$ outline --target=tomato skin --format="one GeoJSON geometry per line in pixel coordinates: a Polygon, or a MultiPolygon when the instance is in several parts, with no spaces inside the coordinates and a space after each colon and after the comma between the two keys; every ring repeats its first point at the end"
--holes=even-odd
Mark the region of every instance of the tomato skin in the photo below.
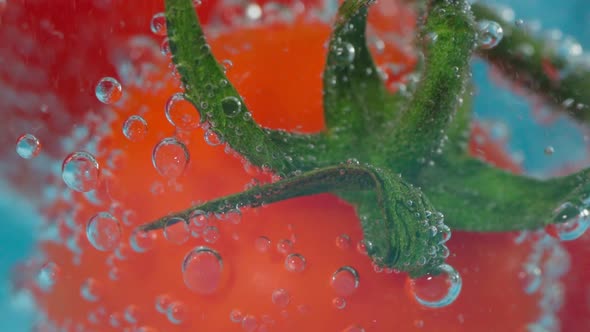
{"type": "MultiPolygon", "coordinates": [[[[191,161],[184,175],[175,181],[163,178],[152,168],[151,153],[159,139],[177,134],[164,117],[163,110],[167,98],[178,89],[167,70],[165,60],[160,60],[157,76],[152,78],[166,83],[156,94],[138,86],[125,86],[127,100],[113,107],[115,117],[110,124],[113,132],[97,134],[100,138],[97,157],[102,165],[108,165],[114,152],[122,151],[113,166],[105,166],[104,181],[96,193],[104,203],[94,204],[81,194],[73,192],[72,199],[57,200],[47,207],[46,214],[55,218],[60,234],[59,242],[43,241],[39,246],[45,257],[60,265],[60,278],[51,293],[42,292],[33,282],[27,285],[34,292],[36,301],[52,321],[60,325],[72,320],[91,330],[116,331],[108,316],[122,317],[131,304],[137,306],[139,323],[164,331],[185,331],[195,327],[223,331],[243,331],[242,327],[229,320],[231,310],[238,309],[275,331],[340,331],[355,325],[363,326],[367,331],[500,331],[517,331],[538,318],[540,294],[524,295],[522,281],[518,276],[522,263],[530,255],[533,241],[520,245],[514,244],[515,234],[472,234],[455,232],[449,245],[453,255],[448,261],[462,273],[465,288],[457,302],[445,309],[429,310],[416,304],[406,292],[404,274],[376,272],[369,259],[355,248],[363,235],[353,207],[328,194],[291,200],[256,210],[245,210],[240,225],[215,221],[222,237],[214,245],[195,238],[182,245],[170,244],[159,231],[152,249],[143,254],[134,253],[126,242],[120,249],[127,254],[125,259],[112,258],[113,254],[99,252],[92,248],[83,234],[85,223],[97,211],[112,210],[120,219],[123,211],[132,210],[137,214],[134,223],[123,226],[123,238],[127,240],[134,226],[191,205],[196,200],[206,200],[241,191],[253,176],[244,171],[240,160],[224,153],[222,147],[209,147],[202,138],[204,133],[200,128],[189,135],[180,135],[191,152],[191,161]],[[200,244],[216,248],[224,260],[224,274],[219,290],[209,297],[191,293],[182,282],[181,263],[187,252],[200,244]],[[348,298],[345,310],[337,310],[331,303],[336,294],[330,285],[330,277],[340,266],[351,265],[360,273],[360,287],[348,298]],[[129,142],[121,134],[122,123],[130,114],[135,114],[146,104],[150,109],[144,116],[149,125],[148,136],[140,143],[129,142]],[[155,298],[163,293],[187,305],[190,319],[176,326],[155,310],[155,298]],[[285,271],[284,258],[274,247],[283,239],[292,240],[294,251],[306,257],[307,265],[302,274],[285,271]],[[100,281],[100,302],[87,302],[80,296],[80,286],[90,277],[100,281]],[[293,297],[285,310],[272,303],[271,293],[282,287],[293,297]],[[267,236],[273,243],[268,253],[259,253],[254,244],[259,236],[267,236]],[[347,249],[338,248],[335,243],[337,236],[345,233],[352,239],[347,249]],[[82,252],[78,266],[67,241],[76,243],[82,252]],[[94,324],[87,317],[101,306],[107,310],[94,324]],[[110,280],[113,267],[117,269],[118,280],[110,280]],[[68,213],[72,213],[73,226],[67,222],[68,213]]],[[[235,65],[227,73],[245,99],[256,120],[264,126],[316,132],[324,127],[321,105],[321,73],[325,52],[324,45],[331,29],[326,25],[299,22],[294,29],[278,25],[260,30],[239,30],[212,40],[213,51],[219,59],[230,58],[235,65]],[[235,54],[230,51],[246,44],[247,39],[254,51],[235,54]]],[[[105,60],[90,69],[96,80],[81,76],[72,83],[74,90],[64,88],[63,97],[67,101],[77,88],[87,87],[86,101],[79,101],[82,109],[99,106],[92,93],[94,82],[115,68],[105,60]]],[[[111,43],[123,43],[133,32],[118,32],[111,43]]],[[[412,60],[394,52],[389,55],[411,68],[412,60]]],[[[80,111],[79,118],[90,129],[97,125],[80,111]]],[[[144,29],[152,14],[148,12],[136,29],[144,29]]],[[[80,55],[93,66],[96,53],[80,55]]],[[[76,7],[73,12],[95,12],[87,7],[76,7]]],[[[105,59],[112,44],[103,40],[105,59]]],[[[63,55],[61,65],[70,63],[73,57],[63,55]]],[[[135,325],[123,319],[122,326],[130,328],[135,325]]],[[[100,112],[110,111],[101,107],[100,112]]]]}

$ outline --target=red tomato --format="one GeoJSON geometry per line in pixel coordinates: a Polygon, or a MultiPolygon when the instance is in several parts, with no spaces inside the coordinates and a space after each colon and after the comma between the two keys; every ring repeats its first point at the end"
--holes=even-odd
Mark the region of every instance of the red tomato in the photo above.
{"type": "MultiPolygon", "coordinates": [[[[560,245],[530,237],[522,241],[514,234],[474,234],[455,232],[449,244],[452,255],[448,260],[463,276],[463,289],[456,302],[442,309],[427,309],[418,304],[409,293],[404,274],[376,269],[358,247],[363,235],[353,207],[329,194],[290,200],[255,210],[243,210],[240,220],[208,220],[208,229],[180,244],[186,235],[181,227],[171,229],[167,240],[161,231],[133,243],[128,241],[135,226],[202,201],[241,191],[254,177],[265,178],[245,171],[239,159],[225,152],[223,147],[206,145],[202,128],[180,134],[163,115],[166,102],[173,93],[180,91],[163,58],[148,56],[152,49],[138,44],[133,31],[105,38],[95,7],[70,7],[71,14],[85,24],[73,23],[64,35],[80,44],[54,55],[54,70],[46,71],[58,79],[77,77],[63,91],[55,87],[60,100],[74,103],[76,91],[87,87],[77,110],[95,109],[80,115],[90,135],[73,144],[80,150],[87,144],[96,145],[95,155],[103,169],[95,194],[83,194],[65,189],[61,179],[54,185],[64,192],[46,205],[47,227],[57,229],[57,235],[39,242],[39,254],[20,271],[20,285],[31,290],[40,309],[49,319],[39,327],[54,325],[71,331],[78,327],[86,331],[192,331],[196,329],[215,331],[414,331],[523,331],[530,325],[554,313],[540,305],[549,296],[543,289],[560,284],[559,259],[560,245]],[[112,107],[105,107],[89,97],[98,78],[112,74],[104,64],[91,62],[101,50],[106,58],[120,52],[130,58],[132,67],[148,62],[157,69],[140,76],[146,80],[123,80],[124,98],[112,107]],[[190,160],[181,177],[172,180],[159,175],[152,164],[153,147],[162,139],[175,136],[186,145],[190,160]],[[84,231],[91,217],[106,210],[121,222],[122,239],[115,251],[97,251],[89,242],[84,231]],[[148,124],[146,136],[132,142],[121,133],[128,116],[140,114],[148,124]],[[348,280],[333,282],[334,272],[348,265],[358,273],[358,288],[348,280]],[[188,253],[201,245],[211,250],[190,260],[183,276],[183,261],[188,253]],[[83,38],[75,37],[76,26],[88,26],[95,33],[83,38]],[[543,271],[538,280],[531,264],[543,271]],[[39,272],[53,284],[39,282],[39,272]],[[94,35],[105,39],[87,45],[94,35]],[[163,305],[168,315],[160,313],[163,305]],[[61,74],[59,68],[70,68],[61,74]],[[137,58],[132,51],[141,51],[137,58]]],[[[292,23],[261,24],[222,32],[209,40],[217,59],[230,59],[234,65],[227,72],[257,121],[266,127],[318,131],[324,127],[321,104],[322,72],[330,26],[318,20],[296,20],[292,23]]],[[[45,13],[55,20],[67,10],[23,11],[17,19],[38,22],[45,13]]],[[[377,63],[391,61],[411,69],[413,61],[389,46],[385,55],[377,63]]],[[[146,24],[153,13],[121,3],[121,13],[131,12],[146,24]]],[[[376,28],[385,26],[375,11],[372,17],[376,28]]],[[[176,163],[185,157],[173,154],[176,163]]],[[[107,13],[117,16],[118,9],[107,13]]]]}

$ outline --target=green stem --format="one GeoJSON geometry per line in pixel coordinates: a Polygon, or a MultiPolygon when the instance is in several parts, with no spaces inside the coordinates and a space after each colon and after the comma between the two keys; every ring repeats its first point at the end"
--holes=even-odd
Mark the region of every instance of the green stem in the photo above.
{"type": "Polygon", "coordinates": [[[314,154],[308,146],[321,144],[321,137],[317,135],[280,135],[280,140],[275,139],[265,130],[255,123],[242,98],[224,74],[222,68],[211,53],[193,6],[193,0],[167,0],[166,5],[167,30],[172,58],[185,87],[187,99],[192,102],[201,114],[201,121],[207,121],[214,132],[234,149],[256,166],[266,166],[282,176],[303,167],[309,170],[317,165],[307,160],[301,160],[296,156],[314,154]],[[287,155],[284,146],[290,147],[292,155],[287,155]],[[298,144],[305,139],[309,144],[298,144]],[[296,137],[292,145],[291,137],[296,137]]]}
{"type": "Polygon", "coordinates": [[[376,168],[369,165],[345,164],[311,171],[273,183],[252,188],[243,192],[216,199],[167,216],[140,227],[142,231],[161,229],[183,220],[188,222],[195,211],[206,213],[227,213],[237,208],[256,207],[296,197],[305,196],[326,192],[339,193],[360,205],[362,225],[368,252],[379,264],[418,275],[436,272],[436,268],[442,264],[448,251],[444,246],[444,242],[450,234],[450,230],[443,222],[441,215],[437,213],[420,190],[402,180],[401,177],[386,170],[376,168]]]}
{"type": "Polygon", "coordinates": [[[388,162],[397,170],[412,177],[420,168],[424,167],[424,162],[432,158],[441,144],[448,126],[458,106],[458,96],[462,96],[469,73],[469,63],[476,39],[472,15],[465,1],[438,1],[431,1],[431,7],[426,19],[422,34],[426,38],[424,51],[426,59],[420,81],[407,108],[398,120],[398,126],[390,140],[392,144],[388,162]]]}
{"type": "Polygon", "coordinates": [[[509,77],[536,93],[546,97],[547,101],[558,106],[576,119],[586,122],[590,122],[590,113],[587,108],[590,103],[590,69],[587,63],[575,62],[583,58],[559,53],[554,41],[545,40],[532,35],[526,28],[516,26],[514,22],[507,22],[493,9],[482,4],[473,4],[473,11],[477,18],[498,22],[503,27],[504,36],[500,43],[492,49],[478,51],[479,55],[493,64],[509,77]]]}

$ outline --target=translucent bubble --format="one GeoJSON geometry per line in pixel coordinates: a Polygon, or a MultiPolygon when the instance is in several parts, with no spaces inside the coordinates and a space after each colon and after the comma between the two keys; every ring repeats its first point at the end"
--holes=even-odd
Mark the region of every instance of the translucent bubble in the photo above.
{"type": "Polygon", "coordinates": [[[528,294],[532,294],[536,292],[540,287],[542,283],[542,271],[538,265],[529,263],[524,263],[522,270],[518,274],[518,278],[522,281],[524,290],[528,294]]]}
{"type": "Polygon", "coordinates": [[[555,219],[558,223],[551,225],[555,230],[560,240],[567,241],[576,240],[584,234],[590,225],[590,211],[586,209],[579,209],[570,202],[566,202],[556,209],[555,214],[555,219]]]}
{"type": "Polygon", "coordinates": [[[462,285],[462,281],[458,272],[451,266],[443,263],[439,268],[440,273],[436,276],[432,275],[428,275],[414,279],[408,279],[411,293],[417,302],[426,307],[433,308],[438,308],[446,306],[454,302],[460,293],[462,285]]]}
{"type": "Polygon", "coordinates": [[[35,157],[40,153],[41,149],[41,145],[38,139],[34,135],[30,134],[23,134],[17,139],[16,146],[16,151],[18,155],[24,159],[31,159],[35,157]]]}
{"type": "Polygon", "coordinates": [[[61,274],[61,270],[58,265],[52,262],[47,262],[42,266],[37,275],[37,284],[41,290],[46,292],[51,291],[58,280],[61,274]]]}
{"type": "Polygon", "coordinates": [[[279,288],[281,289],[275,289],[272,293],[272,303],[282,308],[285,308],[289,304],[291,299],[289,294],[285,289],[279,288]]]}
{"type": "Polygon", "coordinates": [[[165,36],[167,32],[166,19],[165,14],[162,12],[158,13],[156,13],[152,18],[150,24],[150,28],[152,33],[159,36],[165,36]]]}
{"type": "Polygon", "coordinates": [[[93,155],[87,152],[81,151],[72,153],[65,158],[62,164],[62,177],[66,185],[71,189],[80,192],[87,192],[93,190],[97,186],[99,174],[99,165],[93,155]]]}
{"type": "Polygon", "coordinates": [[[115,79],[111,77],[105,77],[100,79],[96,86],[95,91],[96,96],[99,101],[105,104],[111,104],[116,102],[120,100],[122,96],[122,87],[120,83],[115,79]]]}
{"type": "Polygon", "coordinates": [[[223,268],[222,258],[218,252],[210,248],[201,246],[190,251],[185,257],[182,266],[183,279],[186,286],[191,290],[200,294],[212,294],[218,289],[221,283],[223,268]]]}
{"type": "Polygon", "coordinates": [[[242,110],[242,104],[240,100],[236,97],[232,96],[229,96],[222,99],[221,104],[222,109],[225,115],[229,117],[234,117],[240,114],[242,110]]]}
{"type": "Polygon", "coordinates": [[[162,139],[159,143],[157,143],[152,152],[152,161],[153,165],[159,174],[168,178],[176,178],[183,174],[183,173],[186,168],[190,158],[188,150],[183,143],[172,137],[162,139]]]}
{"type": "Polygon", "coordinates": [[[198,128],[200,124],[200,117],[198,111],[190,101],[186,99],[183,93],[176,93],[167,100],[165,107],[165,114],[167,119],[172,125],[181,130],[189,131],[198,128]]]}
{"type": "Polygon", "coordinates": [[[335,271],[331,278],[330,284],[335,291],[337,295],[342,296],[349,296],[354,293],[359,286],[359,275],[357,271],[352,267],[348,266],[344,266],[335,271]]]}
{"type": "Polygon", "coordinates": [[[346,299],[342,297],[336,297],[332,299],[332,305],[337,309],[341,310],[345,308],[347,303],[346,304],[346,299]]]}
{"type": "Polygon", "coordinates": [[[341,249],[346,249],[350,248],[351,244],[351,240],[349,236],[346,234],[341,234],[336,237],[336,246],[341,249]]]}
{"type": "Polygon", "coordinates": [[[82,284],[80,289],[80,293],[81,297],[87,301],[92,302],[96,302],[100,299],[101,293],[101,287],[100,282],[93,278],[88,278],[82,284]]]}
{"type": "Polygon", "coordinates": [[[160,50],[161,54],[165,56],[169,56],[171,54],[169,38],[167,36],[162,42],[160,46],[160,50]]]}
{"type": "Polygon", "coordinates": [[[482,20],[477,23],[478,35],[478,44],[480,48],[485,49],[491,49],[499,44],[503,37],[503,30],[501,26],[497,22],[493,21],[486,20],[482,20]]]}
{"type": "Polygon", "coordinates": [[[155,238],[154,237],[154,233],[149,232],[137,229],[131,235],[129,240],[131,247],[135,252],[142,253],[147,251],[153,247],[155,238]]]}
{"type": "Polygon", "coordinates": [[[365,332],[365,329],[362,327],[358,325],[351,325],[344,329],[342,332],[365,332]]]}
{"type": "Polygon", "coordinates": [[[290,272],[303,272],[305,269],[306,265],[306,261],[305,257],[299,254],[295,253],[288,255],[285,260],[285,268],[290,272]]]}
{"type": "Polygon", "coordinates": [[[247,332],[255,332],[258,326],[258,322],[256,318],[252,315],[247,315],[242,319],[241,326],[242,324],[242,329],[247,332]]]}
{"type": "Polygon", "coordinates": [[[223,141],[221,139],[213,130],[210,129],[205,131],[204,137],[207,144],[211,146],[216,146],[220,145],[223,141]]]}
{"type": "Polygon", "coordinates": [[[291,241],[287,239],[281,239],[277,244],[277,250],[280,254],[285,255],[289,255],[287,254],[291,253],[293,245],[291,241]]]}
{"type": "Polygon", "coordinates": [[[215,226],[208,226],[203,229],[202,235],[205,242],[210,243],[214,243],[218,241],[220,237],[220,233],[218,228],[215,226]]]}
{"type": "Polygon", "coordinates": [[[233,309],[230,313],[230,321],[234,323],[240,323],[243,319],[244,315],[243,314],[240,310],[237,309],[233,309]]]}
{"type": "Polygon", "coordinates": [[[189,226],[183,218],[177,217],[172,217],[167,220],[164,229],[164,235],[167,240],[173,243],[178,244],[182,244],[186,242],[190,237],[190,233],[189,226]]]}
{"type": "Polygon", "coordinates": [[[184,304],[180,302],[174,302],[168,306],[167,312],[166,314],[169,321],[174,324],[180,324],[184,322],[188,317],[188,309],[185,304],[184,304]]]}
{"type": "Polygon", "coordinates": [[[147,134],[148,128],[146,120],[142,117],[138,115],[132,115],[124,122],[123,127],[123,133],[126,138],[133,142],[137,142],[141,141],[145,138],[147,134]]]}
{"type": "Polygon", "coordinates": [[[353,45],[347,42],[338,43],[338,44],[334,46],[333,50],[335,57],[337,63],[339,64],[346,65],[352,63],[354,59],[355,55],[355,49],[353,45]]]}
{"type": "Polygon", "coordinates": [[[124,315],[126,321],[132,324],[136,324],[139,320],[140,312],[140,308],[136,305],[131,304],[133,305],[129,305],[125,308],[124,315]]]}
{"type": "Polygon", "coordinates": [[[258,252],[265,253],[269,251],[271,246],[271,242],[269,238],[264,236],[259,236],[255,241],[255,247],[258,252]]]}
{"type": "Polygon", "coordinates": [[[121,231],[119,221],[108,212],[99,212],[88,220],[86,227],[86,235],[88,240],[97,250],[104,251],[109,251],[114,249],[119,243],[121,236],[121,231]]]}
{"type": "Polygon", "coordinates": [[[170,296],[165,294],[161,295],[158,295],[155,300],[155,307],[158,312],[164,314],[166,314],[169,306],[172,302],[172,300],[170,296]]]}
{"type": "Polygon", "coordinates": [[[551,146],[546,146],[544,150],[544,154],[547,155],[553,155],[554,151],[554,148],[551,146]]]}
{"type": "Polygon", "coordinates": [[[208,224],[208,218],[207,213],[201,210],[196,210],[190,213],[189,220],[189,228],[193,237],[200,237],[204,229],[208,224]]]}

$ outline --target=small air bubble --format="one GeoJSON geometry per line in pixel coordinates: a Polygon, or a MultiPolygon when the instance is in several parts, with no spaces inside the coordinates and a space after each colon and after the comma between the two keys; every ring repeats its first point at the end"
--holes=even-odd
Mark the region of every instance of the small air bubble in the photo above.
{"type": "Polygon", "coordinates": [[[99,101],[105,104],[111,104],[116,102],[120,100],[122,96],[122,87],[120,83],[115,79],[111,77],[105,77],[100,79],[96,86],[95,91],[96,96],[99,101]]]}
{"type": "Polygon", "coordinates": [[[272,292],[272,302],[276,305],[281,308],[283,308],[287,307],[290,302],[290,296],[288,292],[284,289],[280,288],[281,289],[277,289],[272,292]]]}
{"type": "Polygon", "coordinates": [[[498,45],[501,41],[503,37],[503,30],[500,24],[494,21],[482,20],[477,23],[478,35],[478,44],[480,48],[485,49],[490,49],[498,45]]]}
{"type": "Polygon", "coordinates": [[[153,165],[160,175],[170,178],[176,178],[183,174],[189,162],[190,158],[188,150],[183,143],[172,137],[162,139],[159,143],[157,143],[152,152],[152,161],[153,165]]]}
{"type": "Polygon", "coordinates": [[[190,290],[200,294],[212,294],[220,287],[223,269],[223,264],[221,255],[216,251],[207,247],[200,246],[190,251],[185,257],[182,264],[182,271],[185,284],[190,290]]]}
{"type": "Polygon", "coordinates": [[[285,259],[285,267],[287,271],[292,272],[303,272],[305,269],[306,265],[306,261],[305,257],[299,254],[295,253],[291,254],[289,254],[285,259]]]}
{"type": "Polygon", "coordinates": [[[143,140],[147,134],[148,128],[146,120],[142,117],[138,115],[132,115],[124,122],[123,127],[123,135],[129,140],[133,142],[138,142],[143,140]]]}
{"type": "Polygon", "coordinates": [[[95,249],[102,251],[109,251],[114,249],[119,243],[121,236],[121,231],[119,221],[108,212],[99,212],[89,220],[86,226],[86,235],[88,240],[95,249]]]}
{"type": "Polygon", "coordinates": [[[99,165],[93,155],[87,152],[82,151],[80,152],[75,152],[67,156],[62,163],[62,177],[67,186],[71,189],[80,192],[87,192],[95,189],[98,181],[99,173],[99,165]]]}
{"type": "Polygon", "coordinates": [[[164,235],[167,240],[175,244],[182,244],[186,242],[190,237],[190,233],[189,226],[183,218],[177,217],[172,217],[167,220],[164,229],[164,235]]]}
{"type": "Polygon", "coordinates": [[[348,266],[344,266],[335,271],[331,278],[330,284],[335,291],[338,296],[349,296],[354,293],[359,286],[359,275],[357,271],[352,267],[348,266]]]}
{"type": "Polygon", "coordinates": [[[410,291],[416,301],[425,307],[436,308],[444,307],[454,302],[459,295],[462,287],[462,281],[458,272],[451,266],[447,264],[443,264],[439,267],[440,273],[437,275],[427,275],[414,279],[408,278],[408,282],[410,289],[410,291]]]}
{"type": "Polygon", "coordinates": [[[164,12],[159,12],[161,13],[156,13],[152,18],[150,24],[150,28],[152,33],[159,36],[165,36],[167,33],[166,18],[164,12]]]}
{"type": "Polygon", "coordinates": [[[17,140],[16,147],[16,151],[18,155],[24,159],[31,159],[35,157],[40,153],[41,149],[41,145],[38,139],[34,135],[30,134],[25,134],[20,136],[17,140]]]}
{"type": "Polygon", "coordinates": [[[167,101],[165,107],[165,115],[169,123],[181,130],[190,131],[199,127],[200,123],[200,117],[199,113],[192,103],[187,99],[183,93],[174,93],[167,101]]]}

